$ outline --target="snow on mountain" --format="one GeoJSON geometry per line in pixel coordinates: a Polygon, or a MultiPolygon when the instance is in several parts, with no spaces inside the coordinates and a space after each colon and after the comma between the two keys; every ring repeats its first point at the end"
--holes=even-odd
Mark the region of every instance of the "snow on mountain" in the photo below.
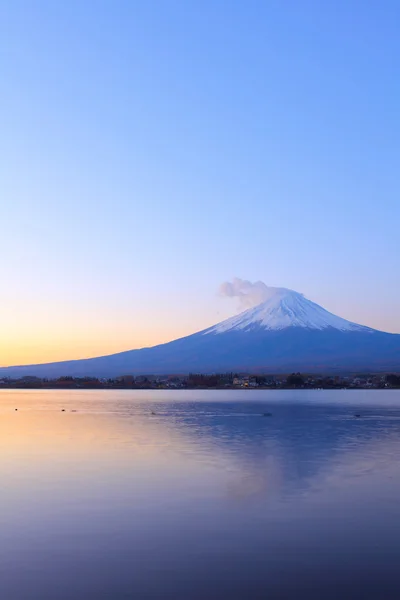
{"type": "Polygon", "coordinates": [[[332,328],[342,331],[374,331],[371,329],[348,321],[329,312],[315,303],[305,298],[302,294],[286,288],[270,288],[271,292],[270,297],[264,302],[214,326],[204,332],[206,334],[214,333],[218,334],[236,330],[249,330],[257,328],[273,331],[277,331],[292,327],[300,327],[313,330],[322,330],[328,328],[332,328]]]}

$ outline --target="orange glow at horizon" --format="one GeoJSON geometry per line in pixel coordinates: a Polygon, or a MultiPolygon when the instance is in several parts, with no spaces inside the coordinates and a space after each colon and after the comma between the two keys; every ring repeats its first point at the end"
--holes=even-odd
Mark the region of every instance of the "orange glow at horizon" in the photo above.
{"type": "Polygon", "coordinates": [[[166,342],[173,338],[163,339],[148,336],[147,338],[129,338],[112,339],[108,338],[102,339],[78,339],[70,340],[41,338],[36,340],[26,340],[22,342],[15,340],[8,341],[3,339],[0,345],[0,366],[7,366],[44,363],[88,358],[116,353],[166,342]]]}
{"type": "Polygon", "coordinates": [[[146,306],[138,308],[132,306],[125,298],[121,299],[118,310],[112,305],[104,307],[100,304],[90,307],[85,300],[80,304],[66,302],[62,304],[53,301],[40,303],[38,298],[30,302],[28,308],[22,296],[17,296],[5,304],[0,315],[0,367],[84,359],[162,344],[196,332],[209,326],[220,320],[229,316],[232,309],[226,306],[226,313],[221,315],[197,302],[185,302],[186,311],[181,305],[171,306],[166,302],[160,311],[149,301],[146,306]]]}
{"type": "Polygon", "coordinates": [[[0,367],[35,364],[89,358],[111,354],[151,346],[168,342],[194,332],[190,330],[183,331],[175,329],[160,328],[156,330],[138,331],[109,331],[85,332],[83,336],[81,332],[53,331],[36,332],[36,331],[27,332],[23,335],[2,335],[0,342],[0,367]]]}

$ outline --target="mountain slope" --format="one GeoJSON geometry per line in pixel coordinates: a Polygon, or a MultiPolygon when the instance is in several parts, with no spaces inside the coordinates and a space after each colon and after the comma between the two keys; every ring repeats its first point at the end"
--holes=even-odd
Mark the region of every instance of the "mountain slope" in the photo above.
{"type": "Polygon", "coordinates": [[[268,330],[280,330],[290,327],[300,327],[315,330],[321,330],[330,327],[343,331],[374,331],[369,328],[353,323],[333,314],[296,292],[285,288],[270,288],[270,297],[263,303],[223,322],[209,329],[208,331],[218,333],[234,330],[246,330],[255,326],[268,330]]]}
{"type": "Polygon", "coordinates": [[[296,292],[276,287],[265,302],[234,317],[198,333],[161,345],[92,359],[0,369],[0,376],[19,377],[29,375],[52,378],[66,375],[81,376],[113,377],[123,374],[156,374],[229,371],[266,372],[284,372],[298,370],[318,372],[329,371],[373,371],[400,370],[400,335],[382,332],[350,322],[334,315],[296,292]]]}

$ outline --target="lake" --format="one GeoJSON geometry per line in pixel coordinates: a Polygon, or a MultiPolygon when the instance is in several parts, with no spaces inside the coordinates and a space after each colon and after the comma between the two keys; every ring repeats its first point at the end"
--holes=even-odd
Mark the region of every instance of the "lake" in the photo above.
{"type": "Polygon", "coordinates": [[[0,471],[2,486],[0,498],[0,598],[6,600],[103,600],[162,598],[182,599],[239,598],[383,599],[400,598],[400,391],[230,391],[68,391],[0,391],[0,471]]]}

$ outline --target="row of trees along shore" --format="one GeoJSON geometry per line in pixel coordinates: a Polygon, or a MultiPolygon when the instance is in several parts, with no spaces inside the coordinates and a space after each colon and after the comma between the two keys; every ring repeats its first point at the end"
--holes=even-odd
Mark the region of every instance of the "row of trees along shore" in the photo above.
{"type": "Polygon", "coordinates": [[[177,375],[163,376],[143,375],[139,376],[127,375],[108,379],[89,377],[76,378],[72,377],[62,377],[55,379],[43,379],[35,377],[25,377],[18,379],[5,378],[0,380],[0,388],[37,388],[66,389],[73,388],[90,389],[105,388],[128,389],[201,389],[246,388],[279,389],[314,389],[373,388],[377,389],[394,388],[400,388],[400,374],[358,374],[342,376],[338,375],[321,375],[298,373],[294,373],[283,375],[268,375],[262,374],[254,375],[231,373],[210,374],[192,373],[188,375],[177,375]]]}

